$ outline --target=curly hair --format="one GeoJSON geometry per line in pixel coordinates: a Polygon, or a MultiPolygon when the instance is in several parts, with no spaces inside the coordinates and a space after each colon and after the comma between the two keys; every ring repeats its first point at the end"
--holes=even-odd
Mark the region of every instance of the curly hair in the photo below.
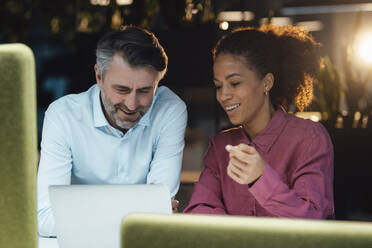
{"type": "Polygon", "coordinates": [[[319,69],[319,64],[320,60],[319,51],[320,43],[316,42],[311,34],[303,28],[296,26],[289,26],[279,27],[270,24],[262,26],[259,28],[250,27],[240,28],[234,30],[220,39],[212,52],[214,61],[219,54],[230,54],[244,57],[248,68],[257,72],[262,78],[268,73],[274,74],[274,84],[270,92],[270,101],[275,105],[281,105],[287,109],[290,103],[294,103],[298,108],[301,111],[311,103],[313,96],[313,82],[319,69]]]}

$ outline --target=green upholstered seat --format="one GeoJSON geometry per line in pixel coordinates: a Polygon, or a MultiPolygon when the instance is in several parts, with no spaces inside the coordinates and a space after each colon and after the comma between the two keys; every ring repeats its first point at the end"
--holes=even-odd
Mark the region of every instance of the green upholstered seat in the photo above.
{"type": "Polygon", "coordinates": [[[5,44],[0,46],[0,114],[1,118],[0,123],[0,248],[19,248],[17,247],[32,248],[37,247],[36,199],[37,144],[35,67],[33,53],[27,46],[20,44],[5,44]]]}
{"type": "Polygon", "coordinates": [[[238,217],[195,215],[186,214],[164,215],[142,214],[133,214],[125,217],[122,226],[122,248],[142,248],[146,247],[157,248],[205,248],[209,247],[222,248],[305,248],[362,248],[372,247],[372,223],[337,221],[268,218],[248,217],[238,217]]]}

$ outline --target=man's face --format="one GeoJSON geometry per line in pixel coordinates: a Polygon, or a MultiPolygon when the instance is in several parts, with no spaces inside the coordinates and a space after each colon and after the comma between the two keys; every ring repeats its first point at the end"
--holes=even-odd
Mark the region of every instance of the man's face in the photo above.
{"type": "Polygon", "coordinates": [[[120,55],[115,54],[109,67],[106,71],[104,81],[101,77],[97,65],[95,65],[96,78],[98,87],[101,89],[101,98],[106,118],[112,126],[122,131],[128,130],[135,125],[146,112],[147,112],[151,105],[161,73],[149,67],[131,67],[120,55]]]}

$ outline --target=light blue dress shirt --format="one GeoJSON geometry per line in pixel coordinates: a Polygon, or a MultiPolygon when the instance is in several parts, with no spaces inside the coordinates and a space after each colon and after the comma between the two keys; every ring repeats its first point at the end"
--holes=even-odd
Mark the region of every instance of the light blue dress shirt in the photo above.
{"type": "Polygon", "coordinates": [[[45,114],[41,145],[41,152],[37,182],[38,223],[40,236],[56,236],[55,227],[48,194],[48,186],[53,185],[80,184],[164,184],[168,186],[173,198],[179,189],[183,147],[184,149],[184,135],[187,122],[187,112],[185,103],[170,90],[164,86],[158,87],[149,111],[142,117],[138,123],[124,134],[110,125],[104,115],[100,101],[100,90],[95,84],[87,91],[80,94],[71,94],[57,100],[50,105],[45,114]]]}

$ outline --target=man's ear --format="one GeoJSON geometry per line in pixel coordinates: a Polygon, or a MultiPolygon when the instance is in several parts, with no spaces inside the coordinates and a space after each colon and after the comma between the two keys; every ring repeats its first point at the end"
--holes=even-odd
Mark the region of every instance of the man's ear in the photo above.
{"type": "Polygon", "coordinates": [[[267,73],[264,78],[263,80],[264,86],[264,90],[265,92],[269,92],[273,86],[274,82],[274,75],[271,73],[267,73]]]}
{"type": "Polygon", "coordinates": [[[96,82],[99,88],[103,87],[102,86],[102,82],[103,84],[102,78],[99,72],[99,69],[97,64],[95,64],[94,67],[95,72],[96,82]]]}

